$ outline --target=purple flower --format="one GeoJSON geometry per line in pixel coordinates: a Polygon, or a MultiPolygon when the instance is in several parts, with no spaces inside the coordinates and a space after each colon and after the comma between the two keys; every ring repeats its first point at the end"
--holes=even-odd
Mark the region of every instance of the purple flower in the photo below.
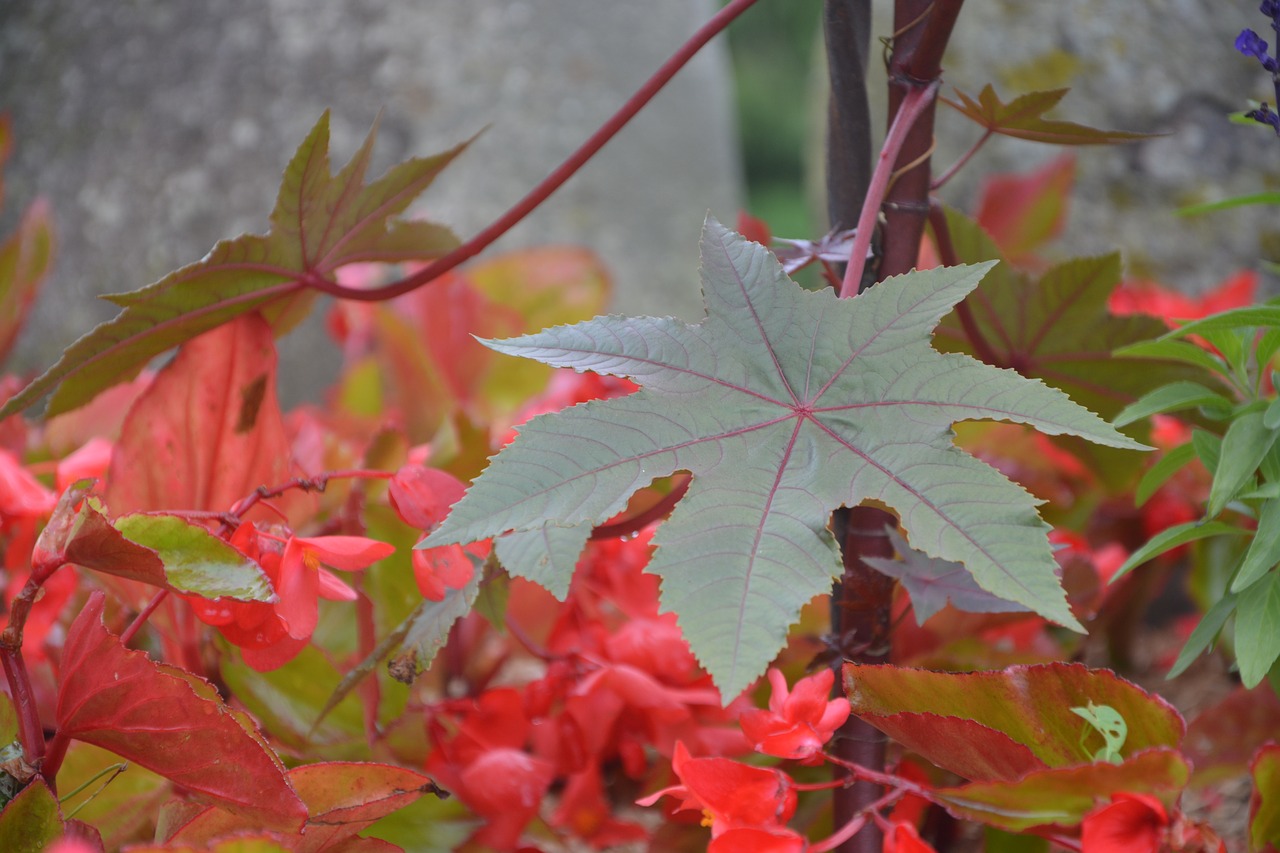
{"type": "Polygon", "coordinates": [[[1270,126],[1274,129],[1278,136],[1280,136],[1280,115],[1270,108],[1267,104],[1263,103],[1259,108],[1245,113],[1246,117],[1270,126]]]}
{"type": "Polygon", "coordinates": [[[1280,32],[1280,0],[1263,0],[1260,7],[1261,13],[1272,18],[1272,26],[1280,32]]]}
{"type": "MultiPolygon", "coordinates": [[[[1245,29],[1240,33],[1235,42],[1236,49],[1243,54],[1258,59],[1265,69],[1273,74],[1280,70],[1280,66],[1268,53],[1268,43],[1264,40],[1252,29],[1245,29]]],[[[1280,7],[1280,0],[1272,0],[1276,5],[1280,7]]]]}

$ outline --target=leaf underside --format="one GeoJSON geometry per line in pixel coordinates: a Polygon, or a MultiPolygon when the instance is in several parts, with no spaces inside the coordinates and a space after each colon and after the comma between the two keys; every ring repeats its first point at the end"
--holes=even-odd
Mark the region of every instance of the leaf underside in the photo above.
{"type": "Polygon", "coordinates": [[[702,239],[702,278],[708,317],[696,326],[675,319],[604,317],[488,345],[499,351],[559,366],[629,377],[645,387],[629,397],[593,402],[529,421],[424,545],[464,543],[504,533],[537,568],[537,581],[563,590],[575,562],[592,527],[619,512],[634,491],[681,469],[694,475],[688,493],[654,538],[658,548],[648,570],[662,577],[663,608],[676,613],[693,650],[728,700],[750,684],[779,650],[803,603],[827,590],[842,568],[838,548],[826,524],[833,508],[875,500],[896,510],[915,547],[936,558],[963,562],[982,588],[1078,630],[1060,585],[1035,499],[993,469],[953,446],[953,422],[991,418],[1029,424],[1051,434],[1071,434],[1116,447],[1141,447],[1055,389],[961,355],[941,355],[930,346],[930,334],[942,316],[974,288],[992,265],[930,270],[888,280],[854,299],[840,300],[828,292],[806,292],[789,280],[770,253],[709,220],[702,239]]]}

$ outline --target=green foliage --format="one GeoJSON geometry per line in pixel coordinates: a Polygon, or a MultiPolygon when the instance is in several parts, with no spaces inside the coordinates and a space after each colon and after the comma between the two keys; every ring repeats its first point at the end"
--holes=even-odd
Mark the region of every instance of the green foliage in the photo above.
{"type": "Polygon", "coordinates": [[[1218,423],[1215,430],[1195,429],[1188,444],[1175,449],[1147,473],[1138,489],[1139,504],[1178,470],[1198,458],[1213,476],[1202,519],[1167,528],[1130,555],[1114,576],[1119,577],[1151,559],[1187,543],[1222,536],[1249,536],[1248,547],[1237,551],[1229,568],[1229,594],[1215,601],[1189,639],[1170,672],[1171,677],[1185,670],[1198,654],[1211,646],[1218,633],[1234,619],[1234,650],[1243,683],[1251,688],[1266,678],[1280,656],[1280,562],[1280,406],[1272,383],[1271,363],[1280,345],[1280,307],[1273,303],[1228,310],[1184,324],[1152,343],[1127,347],[1125,353],[1182,354],[1182,359],[1212,369],[1229,396],[1196,384],[1176,381],[1152,390],[1116,416],[1117,426],[1161,412],[1198,410],[1204,424],[1218,423]],[[1194,334],[1213,347],[1211,352],[1187,339],[1194,334]]]}
{"type": "Polygon", "coordinates": [[[770,253],[710,221],[704,231],[702,274],[709,317],[696,327],[667,319],[606,317],[490,345],[496,349],[559,366],[629,377],[647,386],[644,392],[532,420],[492,464],[426,545],[463,543],[505,533],[541,571],[567,579],[591,529],[622,509],[628,496],[654,479],[685,469],[695,476],[688,494],[654,539],[660,547],[648,570],[663,577],[663,607],[677,613],[692,648],[728,700],[749,684],[780,649],[803,603],[826,590],[842,566],[827,524],[830,510],[874,498],[897,510],[918,548],[935,557],[963,562],[982,588],[1077,628],[1054,571],[1045,529],[1028,494],[951,444],[950,426],[961,419],[1000,419],[1031,424],[1050,434],[1072,434],[1119,448],[1141,448],[1054,389],[957,355],[940,355],[928,345],[930,332],[941,316],[975,287],[989,267],[933,270],[889,280],[853,300],[840,300],[828,292],[806,292],[788,280],[770,253]]]}

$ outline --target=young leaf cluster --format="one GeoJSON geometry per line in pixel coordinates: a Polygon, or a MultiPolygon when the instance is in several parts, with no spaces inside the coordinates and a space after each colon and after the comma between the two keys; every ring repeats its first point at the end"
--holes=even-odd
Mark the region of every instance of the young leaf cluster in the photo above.
{"type": "Polygon", "coordinates": [[[1274,680],[1280,652],[1280,569],[1280,425],[1280,402],[1275,393],[1280,375],[1272,367],[1280,346],[1280,304],[1276,299],[1261,305],[1235,309],[1190,322],[1153,341],[1124,348],[1119,354],[1172,359],[1204,368],[1221,381],[1222,389],[1191,381],[1175,381],[1157,388],[1120,412],[1114,422],[1118,427],[1158,414],[1197,411],[1208,427],[1194,428],[1189,442],[1173,450],[1147,472],[1135,493],[1139,506],[1181,469],[1198,461],[1212,474],[1212,484],[1201,518],[1171,527],[1134,552],[1118,571],[1117,578],[1153,558],[1188,543],[1220,536],[1244,536],[1247,544],[1237,549],[1223,578],[1221,597],[1211,606],[1189,638],[1169,676],[1182,673],[1199,654],[1210,647],[1234,616],[1233,647],[1245,687],[1257,686],[1270,672],[1274,680]]]}

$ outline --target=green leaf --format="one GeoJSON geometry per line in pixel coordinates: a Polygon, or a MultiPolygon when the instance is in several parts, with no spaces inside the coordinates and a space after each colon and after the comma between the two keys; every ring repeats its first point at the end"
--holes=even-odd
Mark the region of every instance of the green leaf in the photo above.
{"type": "Polygon", "coordinates": [[[57,800],[43,779],[37,777],[0,811],[0,849],[10,853],[42,853],[51,842],[63,834],[63,823],[57,800]]]}
{"type": "Polygon", "coordinates": [[[1230,587],[1231,592],[1238,593],[1253,584],[1280,561],[1280,499],[1273,498],[1265,503],[1259,512],[1257,530],[1230,587]]]}
{"type": "Polygon", "coordinates": [[[162,561],[169,584],[176,589],[210,599],[225,597],[243,601],[275,601],[275,594],[265,574],[256,563],[202,527],[190,524],[178,516],[139,514],[123,515],[114,522],[115,528],[129,541],[154,551],[162,561]]]}
{"type": "Polygon", "coordinates": [[[1280,655],[1280,596],[1280,572],[1270,572],[1239,594],[1236,612],[1234,646],[1242,683],[1248,689],[1260,684],[1280,655]]]}
{"type": "Polygon", "coordinates": [[[1280,426],[1280,399],[1276,399],[1270,403],[1264,413],[1263,420],[1263,425],[1268,429],[1275,429],[1280,426]]]}
{"type": "Polygon", "coordinates": [[[1189,216],[1246,206],[1264,204],[1280,204],[1280,192],[1264,192],[1239,196],[1213,202],[1183,206],[1174,211],[1178,216],[1189,216]]]}
{"type": "Polygon", "coordinates": [[[1118,428],[1153,415],[1211,404],[1224,404],[1230,407],[1230,401],[1222,395],[1213,391],[1199,383],[1187,381],[1178,381],[1152,391],[1126,407],[1111,422],[1118,428]]]}
{"type": "Polygon", "coordinates": [[[1192,521],[1168,528],[1152,537],[1146,544],[1131,554],[1115,573],[1112,578],[1112,583],[1136,567],[1178,546],[1213,536],[1226,535],[1243,535],[1249,532],[1236,526],[1216,521],[1192,521]]]}
{"type": "Polygon", "coordinates": [[[1104,704],[1094,704],[1091,700],[1086,706],[1069,708],[1069,710],[1086,721],[1104,740],[1104,745],[1095,752],[1093,761],[1106,761],[1113,764],[1119,764],[1123,760],[1120,753],[1127,737],[1128,728],[1124,717],[1112,707],[1104,704]]]}
{"type": "Polygon", "coordinates": [[[1162,339],[1166,340],[1182,338],[1192,334],[1204,335],[1207,333],[1276,326],[1280,325],[1280,305],[1258,305],[1228,310],[1199,319],[1194,320],[1166,333],[1162,339]]]}
{"type": "Polygon", "coordinates": [[[1192,432],[1191,444],[1198,458],[1208,471],[1212,474],[1217,470],[1221,453],[1221,438],[1204,430],[1197,429],[1192,432]]]}
{"type": "Polygon", "coordinates": [[[1250,411],[1236,417],[1229,426],[1221,444],[1219,463],[1215,469],[1205,514],[1207,518],[1216,517],[1238,494],[1253,477],[1262,461],[1276,440],[1278,434],[1276,430],[1269,429],[1263,424],[1264,413],[1260,411],[1250,411]]]}
{"type": "Polygon", "coordinates": [[[300,147],[286,169],[267,235],[245,235],[218,243],[204,259],[184,267],[137,291],[106,297],[123,311],[75,342],[53,366],[0,408],[0,419],[26,408],[53,389],[46,417],[79,407],[107,388],[131,378],[154,357],[237,316],[260,310],[280,335],[293,326],[307,311],[314,293],[306,284],[308,277],[328,277],[341,266],[362,261],[395,262],[438,257],[458,245],[450,231],[430,223],[394,221],[466,144],[439,155],[408,160],[366,186],[364,180],[371,156],[376,126],[349,163],[334,176],[329,172],[329,119],[326,111],[300,147]]]}
{"type": "Polygon", "coordinates": [[[436,654],[443,645],[453,624],[470,611],[479,592],[482,573],[478,567],[471,581],[463,589],[448,589],[442,601],[422,600],[400,624],[390,631],[366,657],[346,673],[316,714],[312,729],[313,733],[331,711],[339,705],[363,679],[372,674],[378,665],[400,649],[400,653],[389,663],[390,674],[398,681],[409,684],[430,665],[436,654]]]}
{"type": "Polygon", "coordinates": [[[1176,749],[1164,748],[1143,752],[1118,765],[1105,763],[1037,771],[1015,781],[976,782],[961,787],[936,789],[935,793],[953,816],[1016,832],[1047,825],[1074,826],[1111,795],[1122,792],[1175,795],[1185,788],[1191,769],[1176,749]]]}
{"type": "MultiPolygon", "coordinates": [[[[787,278],[771,253],[709,220],[703,238],[703,288],[709,316],[697,326],[672,318],[603,317],[489,345],[500,351],[560,366],[630,377],[647,387],[631,396],[589,403],[527,422],[426,542],[427,547],[551,528],[576,528],[579,553],[592,527],[617,514],[634,491],[679,469],[693,473],[690,489],[654,538],[658,548],[647,570],[662,577],[662,607],[676,613],[694,652],[713,675],[726,702],[747,686],[776,654],[804,602],[826,591],[843,568],[827,523],[832,509],[875,499],[897,510],[916,547],[933,557],[963,562],[982,588],[1078,629],[1058,580],[1043,525],[1028,494],[953,445],[950,425],[961,420],[998,419],[1031,424],[1050,434],[1072,434],[1115,447],[1142,448],[1058,391],[960,355],[940,355],[928,345],[938,319],[976,286],[989,266],[931,270],[887,280],[852,300],[803,290],[787,278]]],[[[562,578],[574,570],[559,543],[550,561],[562,578]]]]}
{"type": "Polygon", "coordinates": [[[1195,447],[1189,442],[1169,451],[1152,466],[1142,477],[1135,489],[1135,506],[1142,506],[1165,483],[1181,469],[1196,459],[1195,447]]]}
{"type": "Polygon", "coordinates": [[[944,102],[992,132],[1031,141],[1062,145],[1085,145],[1112,144],[1148,138],[1153,134],[1101,130],[1065,121],[1047,119],[1042,116],[1054,107],[1070,89],[1031,92],[1017,97],[1004,104],[989,83],[981,91],[976,99],[957,89],[960,104],[941,97],[944,102]]]}
{"type": "Polygon", "coordinates": [[[1175,678],[1187,669],[1199,654],[1210,647],[1230,616],[1235,612],[1236,598],[1235,594],[1228,594],[1214,603],[1202,618],[1190,635],[1166,677],[1175,678]]]}
{"type": "Polygon", "coordinates": [[[1195,344],[1179,340],[1153,340],[1129,345],[1118,348],[1113,354],[1120,357],[1133,358],[1166,359],[1200,367],[1207,371],[1219,374],[1225,374],[1226,366],[1223,360],[1195,344]]]}
{"type": "Polygon", "coordinates": [[[1249,841],[1251,850],[1264,850],[1268,844],[1274,849],[1280,849],[1280,744],[1268,744],[1259,749],[1253,760],[1250,770],[1253,781],[1254,792],[1249,811],[1249,841]]]}

